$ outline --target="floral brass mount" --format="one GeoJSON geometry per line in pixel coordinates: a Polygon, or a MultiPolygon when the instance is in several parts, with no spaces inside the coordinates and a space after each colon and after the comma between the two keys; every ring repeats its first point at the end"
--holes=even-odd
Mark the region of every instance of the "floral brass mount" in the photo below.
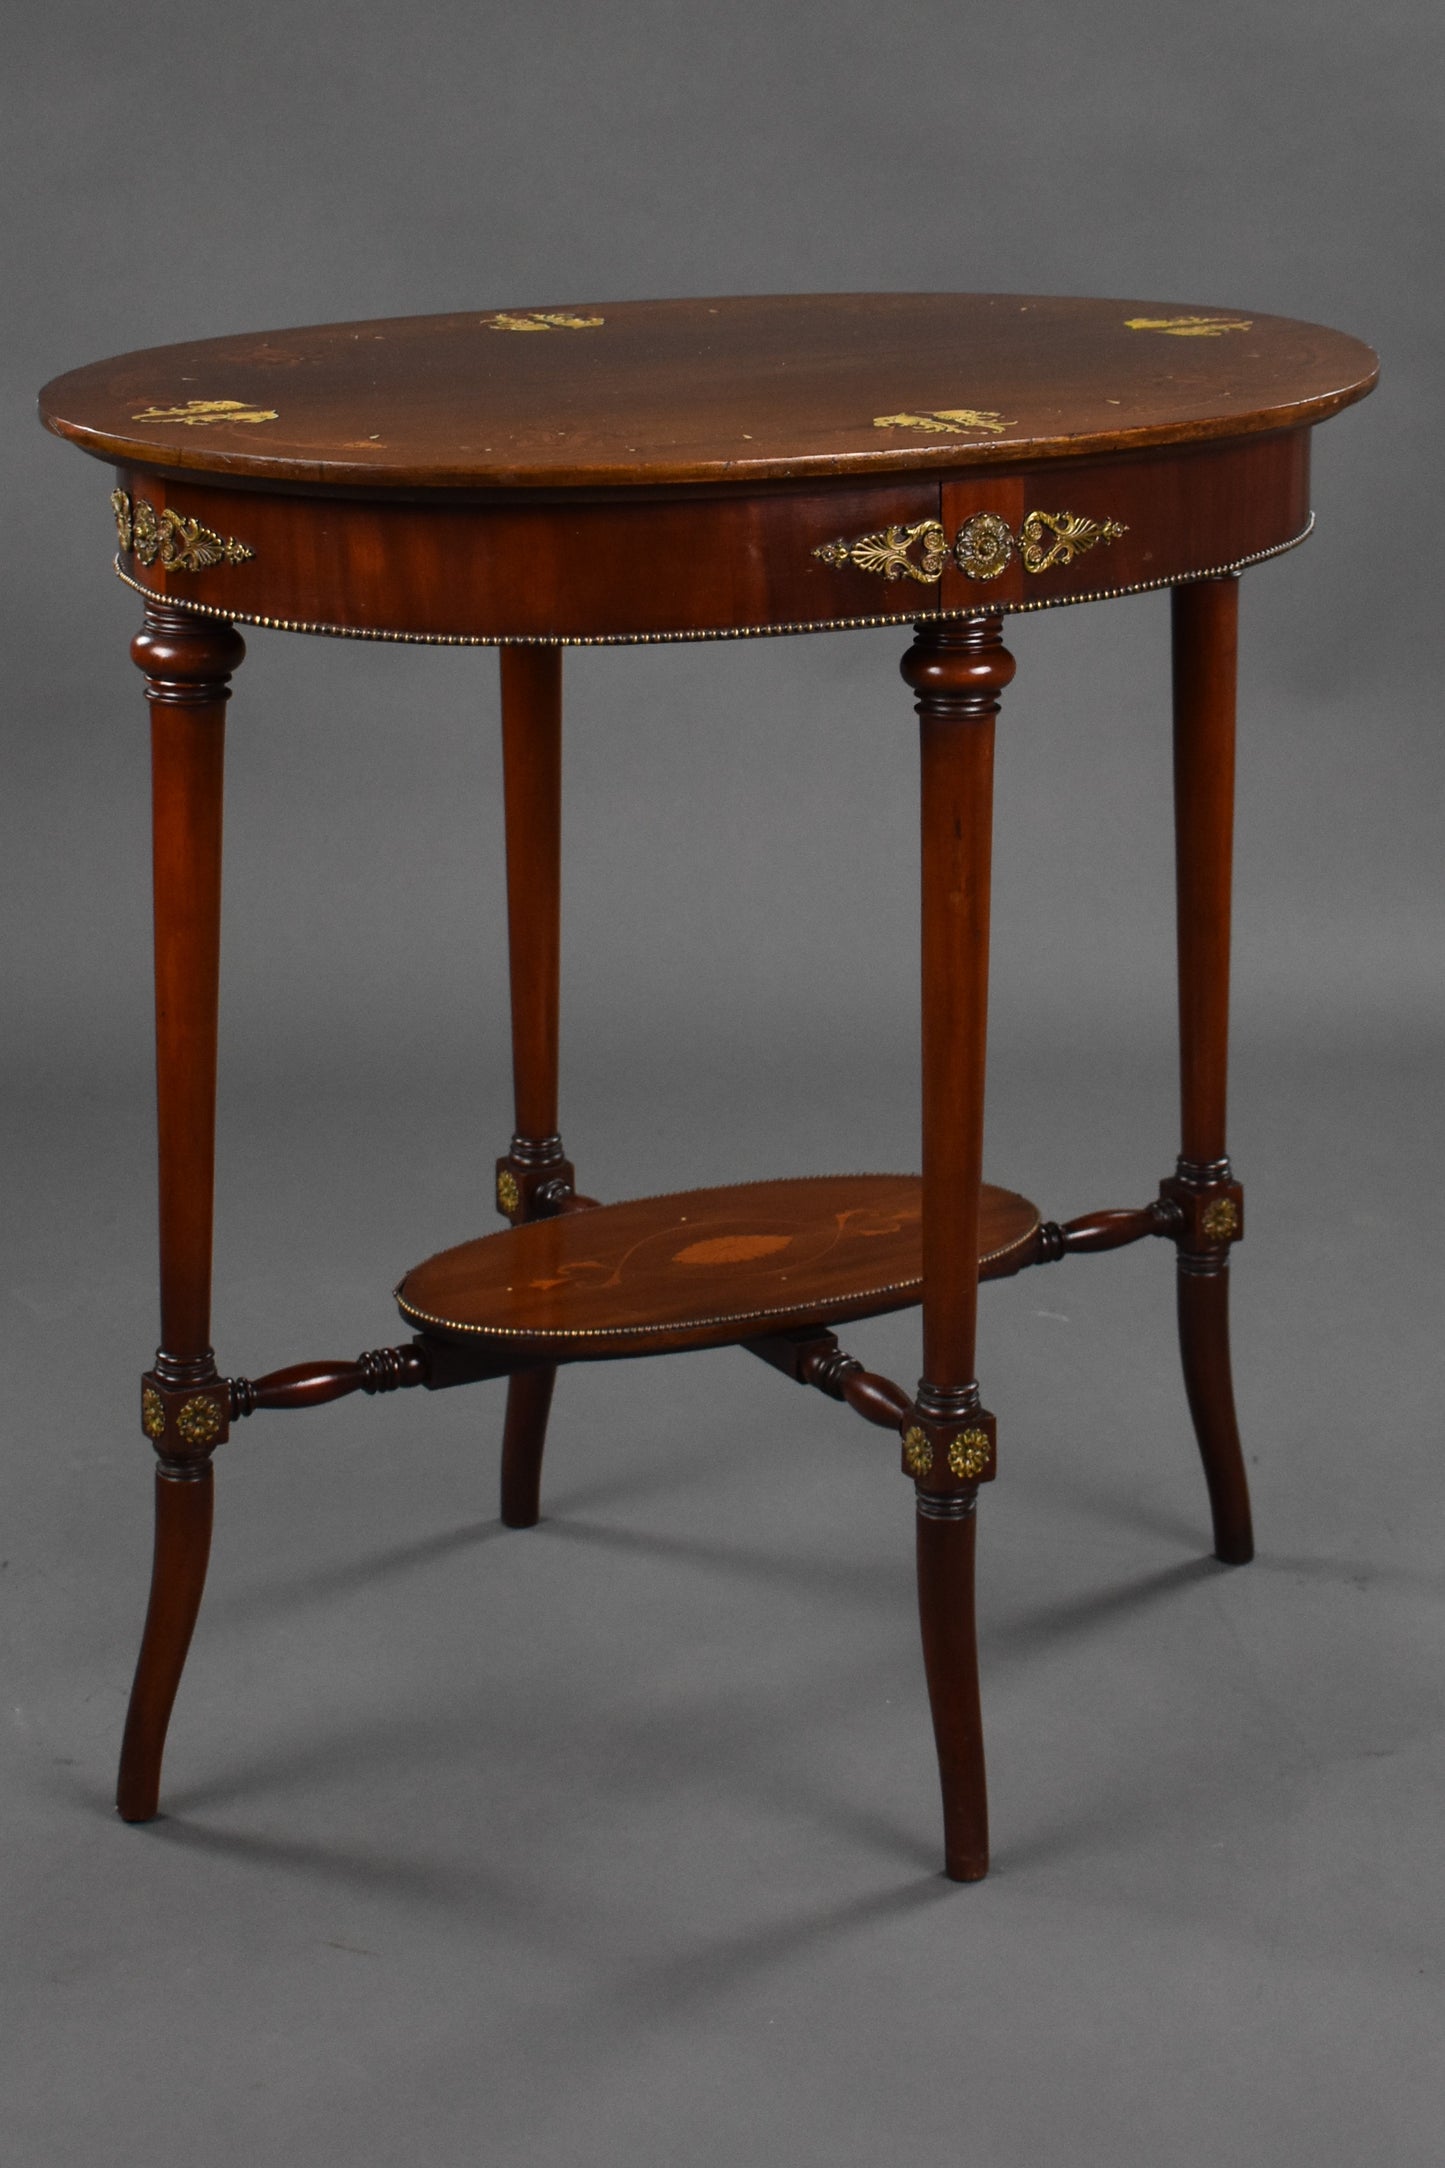
{"type": "Polygon", "coordinates": [[[1025,515],[1017,536],[1000,514],[978,512],[963,525],[950,548],[942,523],[934,519],[872,531],[851,541],[842,538],[817,546],[811,554],[837,570],[850,566],[894,581],[904,576],[922,584],[937,584],[951,556],[966,577],[981,582],[1000,577],[1016,552],[1025,571],[1035,575],[1066,565],[1101,544],[1110,544],[1128,530],[1115,520],[1035,510],[1025,515]],[[920,553],[916,561],[911,552],[917,544],[920,553]]]}
{"type": "Polygon", "coordinates": [[[217,564],[239,565],[254,557],[251,548],[233,537],[224,537],[195,520],[170,509],[158,511],[145,497],[132,498],[119,488],[110,494],[121,550],[133,552],[136,561],[145,568],[158,562],[165,572],[198,571],[217,564]]]}
{"type": "Polygon", "coordinates": [[[218,424],[257,424],[279,419],[277,410],[260,408],[234,399],[208,400],[192,399],[183,403],[165,407],[154,405],[131,415],[133,421],[148,423],[175,422],[187,426],[210,426],[218,424]]]}
{"type": "Polygon", "coordinates": [[[602,327],[605,320],[601,315],[586,315],[562,311],[527,311],[523,312],[500,312],[488,319],[488,325],[492,330],[529,333],[556,330],[582,330],[602,327]]]}

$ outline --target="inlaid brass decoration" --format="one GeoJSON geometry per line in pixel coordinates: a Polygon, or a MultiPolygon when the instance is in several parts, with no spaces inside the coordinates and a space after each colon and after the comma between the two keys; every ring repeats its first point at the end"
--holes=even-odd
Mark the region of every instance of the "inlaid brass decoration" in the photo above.
{"type": "Polygon", "coordinates": [[[145,498],[131,499],[125,491],[114,490],[110,499],[121,549],[133,551],[136,561],[145,568],[157,563],[167,572],[197,571],[221,563],[238,565],[254,557],[251,548],[232,537],[223,537],[194,519],[189,519],[170,509],[159,511],[145,498]]]}
{"type": "Polygon", "coordinates": [[[510,1216],[516,1211],[520,1203],[520,1188],[510,1170],[504,1169],[498,1173],[496,1188],[497,1202],[503,1213],[510,1216]]]}
{"type": "Polygon", "coordinates": [[[977,1479],[987,1467],[989,1458],[989,1441],[986,1433],[980,1429],[972,1428],[957,1435],[950,1443],[948,1451],[949,1466],[953,1474],[961,1480],[977,1479]]]}
{"type": "Polygon", "coordinates": [[[1235,1201],[1228,1197],[1218,1197],[1209,1204],[1202,1216],[1201,1229],[1209,1239],[1222,1240],[1231,1238],[1237,1233],[1239,1225],[1239,1214],[1235,1201]]]}
{"type": "Polygon", "coordinates": [[[981,581],[993,580],[1004,572],[1014,552],[1014,537],[1008,524],[999,514],[980,512],[969,519],[960,531],[954,543],[954,556],[960,570],[968,577],[981,581]]]}
{"type": "Polygon", "coordinates": [[[837,569],[851,565],[864,572],[875,573],[892,582],[904,576],[925,585],[938,583],[947,560],[949,547],[941,522],[931,519],[908,526],[896,525],[864,535],[851,542],[840,539],[816,547],[812,555],[837,569]],[[921,558],[916,564],[908,553],[916,543],[921,545],[921,558]]]}
{"type": "Polygon", "coordinates": [[[152,1387],[146,1386],[142,1394],[142,1426],[146,1435],[153,1441],[161,1437],[165,1428],[165,1406],[161,1395],[152,1387]]]}
{"type": "Polygon", "coordinates": [[[190,1444],[200,1446],[208,1445],[218,1436],[221,1426],[220,1410],[212,1398],[197,1396],[186,1401],[182,1406],[176,1420],[176,1426],[181,1436],[190,1444]]]}
{"type": "Polygon", "coordinates": [[[1127,531],[1123,525],[1110,519],[1096,520],[1066,512],[1055,514],[1036,510],[1028,513],[1022,524],[1019,543],[1021,560],[1026,571],[1035,574],[1044,572],[1057,565],[1067,566],[1100,543],[1111,543],[1127,531]]]}
{"type": "Polygon", "coordinates": [[[994,411],[986,410],[959,409],[922,412],[905,412],[873,418],[874,428],[907,428],[932,433],[974,433],[1001,434],[1017,424],[994,411]]]}
{"type": "Polygon", "coordinates": [[[1252,328],[1252,319],[1187,315],[1164,319],[1135,318],[1125,320],[1126,328],[1138,331],[1150,331],[1178,337],[1215,337],[1231,332],[1245,332],[1252,328]]]}
{"type": "Polygon", "coordinates": [[[188,426],[209,426],[217,424],[257,424],[279,419],[277,410],[259,408],[238,400],[192,400],[168,407],[152,406],[130,416],[133,421],[147,423],[175,422],[188,426]]]}
{"type": "Polygon", "coordinates": [[[902,1444],[904,1465],[910,1475],[918,1479],[927,1474],[933,1466],[933,1449],[926,1433],[920,1427],[912,1426],[903,1435],[902,1444]]]}
{"type": "Polygon", "coordinates": [[[520,313],[500,312],[489,320],[489,328],[499,331],[526,332],[544,332],[557,329],[578,330],[602,327],[605,320],[601,315],[587,316],[565,312],[528,311],[520,313]]]}

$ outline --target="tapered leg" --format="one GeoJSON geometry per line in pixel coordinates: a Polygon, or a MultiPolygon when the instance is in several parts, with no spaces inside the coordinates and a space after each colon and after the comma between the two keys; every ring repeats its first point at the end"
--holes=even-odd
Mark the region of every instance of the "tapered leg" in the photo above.
{"type": "Polygon", "coordinates": [[[556,1367],[548,1366],[514,1374],[509,1380],[501,1463],[501,1520],[506,1526],[519,1529],[535,1526],[540,1517],[540,1489],[542,1460],[548,1419],[556,1377],[556,1367]]]}
{"type": "MultiPolygon", "coordinates": [[[[498,1207],[515,1223],[550,1215],[573,1197],[573,1174],[558,1133],[561,821],[561,649],[557,646],[515,647],[500,650],[515,1130],[509,1154],[497,1164],[498,1207]]],[[[519,1373],[509,1380],[501,1468],[501,1519],[509,1527],[530,1527],[539,1519],[541,1467],[556,1372],[550,1368],[519,1373]]]]}
{"type": "Polygon", "coordinates": [[[227,1434],[230,1404],[210,1347],[210,1313],[224,719],[230,676],[245,653],[234,627],[150,603],[131,653],[146,675],[151,711],[161,1326],[161,1347],[142,1385],[142,1425],[158,1456],[155,1543],[150,1600],[122,1747],[117,1803],[123,1819],[142,1822],[156,1814],[166,1731],[203,1591],[210,1541],[212,1506],[211,1453],[227,1434]]]}
{"type": "Polygon", "coordinates": [[[118,1813],[128,1822],[148,1821],[157,1814],[162,1760],[169,1722],[203,1594],[211,1541],[214,1483],[210,1462],[183,1473],[158,1467],[155,1478],[155,1531],[151,1591],[124,1734],[117,1792],[118,1813]]]}
{"type": "Polygon", "coordinates": [[[1163,1187],[1184,1215],[1178,1243],[1178,1320],[1185,1384],[1210,1498],[1217,1556],[1230,1564],[1248,1562],[1254,1550],[1248,1487],[1237,1427],[1230,1362],[1228,1281],[1230,1248],[1243,1232],[1242,1195],[1227,1157],[1226,1136],[1238,589],[1237,576],[1177,587],[1173,594],[1173,683],[1181,1101],[1181,1152],[1175,1179],[1163,1187]]]}
{"type": "Polygon", "coordinates": [[[921,743],[924,1373],[903,1435],[903,1465],[915,1481],[920,1619],[944,1804],[946,1873],[957,1881],[980,1880],[988,1866],[987,1806],[974,1617],[975,1508],[979,1483],[995,1473],[995,1418],[981,1407],[975,1372],[979,1205],[982,1170],[994,729],[999,697],[1016,667],[1001,640],[1001,617],[993,614],[973,620],[921,625],[901,668],[917,695],[921,743]]]}

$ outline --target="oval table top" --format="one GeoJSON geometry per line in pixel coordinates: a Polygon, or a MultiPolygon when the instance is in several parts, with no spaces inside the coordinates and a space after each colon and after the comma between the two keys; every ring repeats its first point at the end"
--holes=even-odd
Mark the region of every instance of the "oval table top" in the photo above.
{"type": "Polygon", "coordinates": [[[41,419],[54,433],[115,464],[306,488],[524,490],[739,484],[1006,465],[1295,429],[1324,418],[1370,391],[1378,370],[1372,350],[1353,338],[1306,322],[1192,304],[1025,296],[897,293],[572,304],[313,327],[184,343],[116,357],[54,379],[41,394],[41,419]]]}

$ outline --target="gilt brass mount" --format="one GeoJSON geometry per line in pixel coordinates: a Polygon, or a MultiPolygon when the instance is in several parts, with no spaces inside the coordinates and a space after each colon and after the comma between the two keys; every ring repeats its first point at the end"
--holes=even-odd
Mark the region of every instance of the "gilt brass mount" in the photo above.
{"type": "Polygon", "coordinates": [[[1068,565],[1100,544],[1111,544],[1128,530],[1117,520],[1035,509],[1025,515],[1017,535],[1001,515],[987,511],[976,513],[964,524],[950,547],[942,523],[932,519],[905,526],[898,523],[853,539],[840,538],[814,547],[813,556],[837,570],[850,567],[895,581],[904,576],[921,584],[937,584],[951,557],[966,578],[984,583],[1000,577],[1016,553],[1025,572],[1036,575],[1068,565]]]}
{"type": "Polygon", "coordinates": [[[192,572],[219,564],[239,565],[253,558],[253,549],[233,537],[224,537],[195,520],[168,508],[159,512],[145,497],[133,498],[119,488],[110,495],[121,550],[133,552],[136,562],[145,568],[158,563],[165,572],[192,572]]]}

